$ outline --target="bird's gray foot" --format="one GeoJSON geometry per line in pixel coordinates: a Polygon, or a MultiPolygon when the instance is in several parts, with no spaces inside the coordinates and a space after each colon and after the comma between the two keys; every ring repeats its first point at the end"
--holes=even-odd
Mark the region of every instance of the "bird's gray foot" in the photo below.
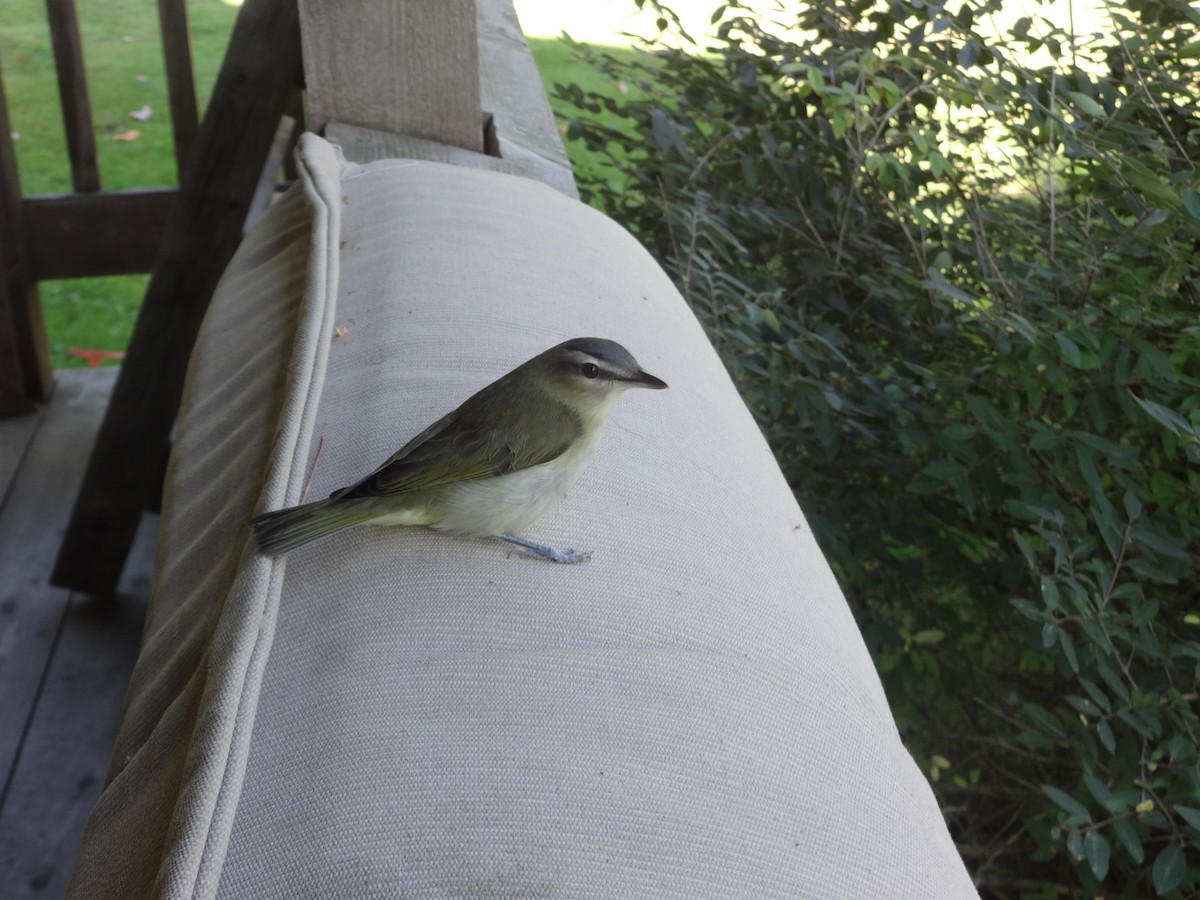
{"type": "Polygon", "coordinates": [[[565,551],[559,551],[547,546],[510,534],[501,534],[494,537],[499,540],[514,544],[522,548],[524,555],[533,558],[538,558],[562,564],[571,564],[583,562],[589,560],[592,555],[592,551],[575,552],[572,548],[565,551]]]}

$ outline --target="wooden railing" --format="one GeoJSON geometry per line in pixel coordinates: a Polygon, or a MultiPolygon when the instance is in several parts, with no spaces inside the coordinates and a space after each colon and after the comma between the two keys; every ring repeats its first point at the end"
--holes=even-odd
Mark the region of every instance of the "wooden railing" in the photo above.
{"type": "MultiPolygon", "coordinates": [[[[121,191],[103,191],[79,26],[74,0],[46,0],[47,18],[55,62],[73,193],[53,196],[26,196],[22,194],[4,92],[0,82],[0,262],[5,276],[0,281],[0,415],[22,414],[47,397],[52,385],[52,372],[37,283],[44,280],[150,272],[178,192],[176,188],[121,191]]],[[[197,133],[199,122],[185,0],[157,0],[177,167],[180,179],[197,133]]]]}

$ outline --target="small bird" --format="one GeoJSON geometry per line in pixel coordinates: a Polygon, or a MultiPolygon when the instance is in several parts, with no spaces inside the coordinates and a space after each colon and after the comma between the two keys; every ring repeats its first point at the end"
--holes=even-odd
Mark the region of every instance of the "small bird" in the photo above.
{"type": "Polygon", "coordinates": [[[416,436],[369,475],[319,501],[259,515],[250,522],[262,554],[276,557],[312,540],[358,524],[428,526],[438,530],[477,537],[493,537],[522,547],[525,554],[563,564],[589,560],[590,552],[560,551],[516,536],[566,493],[591,459],[614,401],[629,387],[664,389],[668,384],[642,370],[632,355],[619,343],[601,338],[574,338],[539,354],[484,388],[416,436]]]}

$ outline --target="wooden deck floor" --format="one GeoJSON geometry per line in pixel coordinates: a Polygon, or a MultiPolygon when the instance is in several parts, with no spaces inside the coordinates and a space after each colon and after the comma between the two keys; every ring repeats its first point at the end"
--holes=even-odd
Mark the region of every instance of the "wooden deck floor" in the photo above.
{"type": "Polygon", "coordinates": [[[59,371],[53,399],[38,413],[17,419],[0,419],[0,898],[60,898],[65,891],[86,819],[99,793],[138,645],[150,581],[157,517],[145,516],[115,602],[99,602],[50,585],[48,578],[117,369],[59,371]]]}

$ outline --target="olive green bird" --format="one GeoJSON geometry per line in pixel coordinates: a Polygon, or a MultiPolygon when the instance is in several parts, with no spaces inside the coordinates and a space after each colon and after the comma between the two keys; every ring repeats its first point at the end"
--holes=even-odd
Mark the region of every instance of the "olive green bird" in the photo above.
{"type": "Polygon", "coordinates": [[[492,537],[521,546],[527,554],[563,564],[588,560],[591,552],[560,551],[516,536],[565,494],[591,460],[614,402],[628,387],[667,388],[666,383],[642,370],[632,355],[618,343],[600,338],[574,338],[539,354],[486,387],[421,432],[366,477],[323,500],[259,515],[250,522],[262,554],[278,556],[317,538],[360,524],[420,526],[475,537],[492,537]]]}

